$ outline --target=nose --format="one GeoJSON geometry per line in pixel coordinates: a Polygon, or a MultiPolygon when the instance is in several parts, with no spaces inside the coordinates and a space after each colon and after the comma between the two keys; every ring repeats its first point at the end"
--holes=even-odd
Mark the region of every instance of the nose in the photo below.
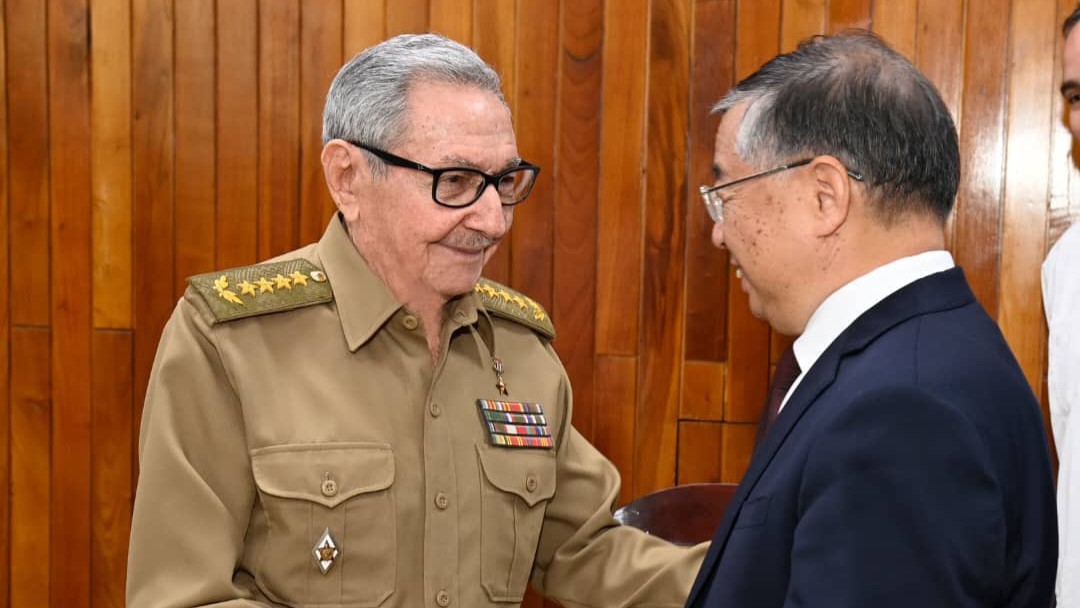
{"type": "Polygon", "coordinates": [[[715,247],[720,248],[724,247],[724,241],[723,222],[717,222],[713,224],[711,235],[711,240],[715,247]]]}
{"type": "Polygon", "coordinates": [[[480,232],[494,239],[499,239],[507,233],[512,216],[512,207],[504,207],[496,189],[489,184],[481,194],[480,198],[468,208],[469,213],[464,222],[466,227],[480,232]]]}

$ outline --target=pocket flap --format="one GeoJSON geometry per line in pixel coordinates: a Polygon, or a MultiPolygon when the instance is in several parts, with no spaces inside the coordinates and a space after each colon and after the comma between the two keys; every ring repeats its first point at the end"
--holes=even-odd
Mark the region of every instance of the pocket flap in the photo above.
{"type": "Polygon", "coordinates": [[[251,452],[253,476],[260,490],[267,494],[283,498],[292,498],[310,501],[331,508],[356,495],[383,490],[391,486],[396,475],[392,449],[388,444],[359,442],[341,443],[295,444],[266,447],[251,452]]]}
{"type": "Polygon", "coordinates": [[[478,444],[477,451],[483,472],[490,484],[503,491],[517,495],[531,507],[543,500],[548,500],[554,495],[556,486],[556,464],[554,450],[538,450],[499,448],[478,444]]]}

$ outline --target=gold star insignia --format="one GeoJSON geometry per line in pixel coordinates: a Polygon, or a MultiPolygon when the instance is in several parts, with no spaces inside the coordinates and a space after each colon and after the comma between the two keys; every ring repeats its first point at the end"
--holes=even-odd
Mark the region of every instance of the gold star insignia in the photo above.
{"type": "Polygon", "coordinates": [[[243,306],[245,305],[243,301],[232,291],[225,289],[223,289],[218,291],[219,296],[229,302],[243,306]]]}
{"type": "Polygon", "coordinates": [[[335,548],[326,541],[319,549],[320,559],[323,561],[331,561],[335,558],[334,554],[335,548]]]}
{"type": "Polygon", "coordinates": [[[307,277],[299,272],[295,271],[288,276],[292,279],[294,285],[307,285],[307,277]]]}
{"type": "Polygon", "coordinates": [[[260,287],[259,293],[269,292],[272,293],[274,292],[273,283],[272,283],[264,277],[263,277],[254,283],[260,287]]]}
{"type": "Polygon", "coordinates": [[[518,304],[521,309],[526,309],[526,303],[524,299],[519,296],[515,296],[512,298],[514,303],[518,304]]]}
{"type": "Polygon", "coordinates": [[[213,281],[213,286],[219,293],[229,287],[228,280],[226,275],[222,275],[213,281]]]}
{"type": "Polygon", "coordinates": [[[238,285],[241,290],[241,295],[250,295],[255,298],[256,294],[256,285],[246,280],[238,285]]]}
{"type": "Polygon", "coordinates": [[[279,289],[286,289],[291,290],[292,288],[291,280],[279,274],[272,278],[276,283],[275,287],[279,289]]]}
{"type": "Polygon", "coordinates": [[[499,290],[498,295],[499,297],[503,298],[504,301],[508,302],[508,303],[512,301],[512,296],[507,292],[503,290],[499,290]]]}

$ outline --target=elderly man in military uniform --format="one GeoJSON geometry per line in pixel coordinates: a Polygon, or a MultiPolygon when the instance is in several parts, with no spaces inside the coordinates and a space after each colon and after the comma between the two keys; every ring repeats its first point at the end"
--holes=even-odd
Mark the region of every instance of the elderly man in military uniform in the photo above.
{"type": "Polygon", "coordinates": [[[526,200],[541,168],[520,159],[498,76],[469,49],[437,35],[399,36],[359,54],[339,71],[328,95],[324,116],[323,170],[338,211],[319,242],[262,264],[193,277],[163,334],[150,382],[140,437],[140,474],[132,525],[127,595],[130,608],[198,606],[475,607],[518,605],[529,581],[542,593],[568,606],[681,606],[703,557],[704,547],[680,548],[616,523],[611,516],[620,484],[616,469],[571,426],[571,388],[551,342],[555,331],[543,308],[522,294],[481,278],[481,270],[511,226],[514,206],[526,200]]]}

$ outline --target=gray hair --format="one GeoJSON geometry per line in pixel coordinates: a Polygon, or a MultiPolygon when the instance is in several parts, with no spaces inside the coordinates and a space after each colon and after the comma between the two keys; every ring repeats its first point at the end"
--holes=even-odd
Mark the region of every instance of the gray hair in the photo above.
{"type": "MultiPolygon", "coordinates": [[[[408,95],[412,86],[418,83],[438,83],[473,87],[493,93],[505,104],[499,75],[471,49],[438,34],[398,35],[367,49],[355,56],[338,71],[328,93],[323,115],[323,144],[335,139],[357,142],[383,149],[393,148],[405,135],[408,128],[408,95]]],[[[385,171],[385,165],[373,155],[367,154],[374,175],[381,176],[385,171]]]]}
{"type": "Polygon", "coordinates": [[[744,102],[749,103],[736,137],[736,150],[742,159],[755,167],[794,161],[796,156],[831,154],[853,171],[861,173],[878,217],[888,223],[909,212],[930,212],[944,222],[952,208],[958,187],[960,168],[958,137],[950,113],[933,84],[908,61],[873,34],[863,31],[851,31],[832,36],[818,36],[801,43],[795,51],[776,57],[734,87],[713,109],[720,114],[744,102]]]}

